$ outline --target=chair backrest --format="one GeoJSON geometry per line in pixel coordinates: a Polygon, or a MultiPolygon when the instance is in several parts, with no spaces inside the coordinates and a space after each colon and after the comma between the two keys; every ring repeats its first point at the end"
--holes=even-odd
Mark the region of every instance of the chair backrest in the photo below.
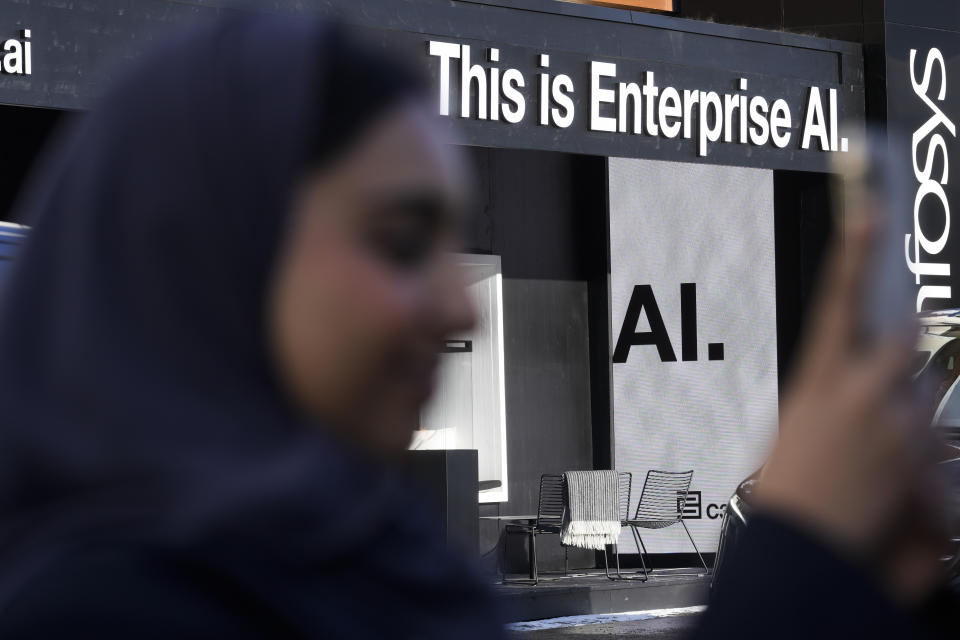
{"type": "Polygon", "coordinates": [[[565,475],[561,474],[543,474],[540,480],[539,501],[537,515],[538,519],[537,526],[562,526],[567,503],[565,475]]]}
{"type": "Polygon", "coordinates": [[[680,520],[693,475],[693,470],[681,472],[670,472],[654,470],[650,470],[647,474],[635,515],[635,520],[660,521],[680,520]]]}
{"type": "Polygon", "coordinates": [[[631,498],[632,484],[632,472],[619,472],[619,510],[621,523],[629,519],[629,511],[631,498]]]}

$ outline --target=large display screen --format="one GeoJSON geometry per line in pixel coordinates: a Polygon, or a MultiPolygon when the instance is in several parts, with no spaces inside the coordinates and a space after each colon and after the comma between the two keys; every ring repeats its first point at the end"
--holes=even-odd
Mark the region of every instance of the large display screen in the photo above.
{"type": "MultiPolygon", "coordinates": [[[[609,160],[611,278],[612,368],[615,468],[633,473],[632,514],[649,470],[694,471],[690,493],[683,507],[684,520],[701,551],[716,551],[723,506],[740,482],[759,467],[776,431],[778,402],[773,171],[731,167],[613,158],[609,160]]],[[[676,526],[653,532],[640,531],[650,553],[694,552],[682,527],[676,526]]],[[[629,552],[636,546],[628,530],[623,531],[620,551],[629,552]]]]}

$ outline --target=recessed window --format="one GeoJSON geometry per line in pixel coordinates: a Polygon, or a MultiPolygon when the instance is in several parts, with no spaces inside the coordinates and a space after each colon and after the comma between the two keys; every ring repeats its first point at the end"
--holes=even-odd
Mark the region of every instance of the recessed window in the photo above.
{"type": "Polygon", "coordinates": [[[436,391],[421,415],[420,427],[415,433],[410,449],[418,450],[476,449],[478,453],[479,501],[483,503],[508,501],[502,300],[502,276],[500,256],[461,254],[458,259],[467,290],[477,314],[477,322],[472,330],[446,341],[441,359],[436,391]]]}

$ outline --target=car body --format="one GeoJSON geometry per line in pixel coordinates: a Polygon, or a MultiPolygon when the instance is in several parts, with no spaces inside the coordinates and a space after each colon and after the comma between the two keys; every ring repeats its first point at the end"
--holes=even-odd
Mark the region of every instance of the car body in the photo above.
{"type": "Polygon", "coordinates": [[[28,228],[20,225],[4,222],[0,222],[0,283],[5,279],[15,257],[27,235],[28,228]]]}

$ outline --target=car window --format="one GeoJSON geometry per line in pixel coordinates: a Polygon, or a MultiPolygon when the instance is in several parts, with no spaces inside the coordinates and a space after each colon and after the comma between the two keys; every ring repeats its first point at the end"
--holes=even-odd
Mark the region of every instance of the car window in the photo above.
{"type": "Polygon", "coordinates": [[[929,359],[931,355],[930,351],[921,350],[916,352],[911,367],[911,375],[915,377],[920,374],[929,359]]]}
{"type": "Polygon", "coordinates": [[[954,339],[935,353],[920,377],[923,384],[934,390],[934,407],[939,407],[948,391],[960,375],[960,339],[954,339]]]}

